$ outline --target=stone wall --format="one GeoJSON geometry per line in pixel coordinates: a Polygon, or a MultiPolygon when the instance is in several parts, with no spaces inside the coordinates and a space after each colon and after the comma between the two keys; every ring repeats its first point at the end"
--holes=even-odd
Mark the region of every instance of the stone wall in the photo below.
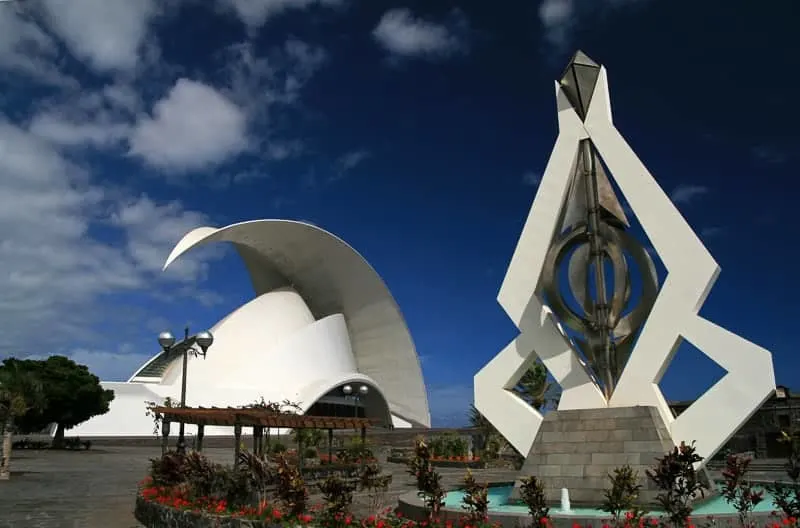
{"type": "MultiPolygon", "coordinates": [[[[572,505],[598,505],[603,499],[603,491],[609,487],[608,474],[618,467],[628,465],[638,472],[642,486],[641,499],[645,504],[653,501],[657,491],[646,477],[645,470],[652,468],[657,457],[661,457],[674,447],[667,429],[656,408],[652,407],[615,408],[551,412],[546,415],[521,471],[521,476],[535,475],[544,484],[547,500],[555,504],[560,500],[561,488],[568,488],[572,505]]],[[[518,483],[512,498],[518,497],[518,483]]]]}

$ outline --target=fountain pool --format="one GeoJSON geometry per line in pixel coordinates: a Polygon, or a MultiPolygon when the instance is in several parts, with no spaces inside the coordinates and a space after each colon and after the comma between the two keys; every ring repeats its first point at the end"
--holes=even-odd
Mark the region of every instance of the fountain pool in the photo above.
{"type": "MultiPolygon", "coordinates": [[[[506,504],[513,488],[511,485],[489,487],[489,512],[527,514],[527,507],[523,505],[506,504]]],[[[722,497],[718,495],[698,505],[693,512],[693,516],[704,516],[735,515],[737,510],[722,497]]],[[[608,513],[596,508],[573,507],[568,511],[563,511],[557,507],[550,508],[551,514],[559,515],[585,517],[608,517],[608,513]]],[[[460,509],[464,494],[462,490],[447,492],[445,500],[445,507],[449,509],[460,509]]],[[[769,493],[765,492],[763,501],[755,507],[754,513],[769,513],[779,509],[774,503],[773,497],[769,493]]],[[[652,511],[650,515],[659,516],[662,512],[652,511]]]]}

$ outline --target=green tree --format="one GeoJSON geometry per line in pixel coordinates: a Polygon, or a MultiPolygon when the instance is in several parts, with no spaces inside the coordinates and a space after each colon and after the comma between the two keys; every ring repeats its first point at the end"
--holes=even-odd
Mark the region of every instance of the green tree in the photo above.
{"type": "MultiPolygon", "coordinates": [[[[520,379],[512,391],[534,408],[540,411],[557,406],[560,396],[560,387],[549,380],[546,368],[540,361],[535,361],[520,379]]],[[[494,451],[494,447],[498,449],[507,442],[491,423],[473,404],[469,411],[469,421],[471,426],[480,430],[485,438],[488,452],[494,451]]]]}
{"type": "Polygon", "coordinates": [[[24,360],[24,369],[29,371],[41,384],[44,398],[44,406],[33,408],[17,419],[19,429],[28,432],[41,430],[55,423],[56,429],[52,445],[59,448],[63,443],[65,430],[76,426],[95,416],[108,413],[110,403],[114,398],[114,391],[102,389],[99,378],[90,372],[87,366],[78,364],[66,357],[55,355],[41,361],[24,360]]]}
{"type": "Polygon", "coordinates": [[[539,361],[535,361],[522,376],[513,390],[524,400],[536,409],[540,411],[550,406],[556,406],[560,397],[560,391],[558,385],[549,381],[546,367],[539,361]]]}
{"type": "Polygon", "coordinates": [[[0,456],[0,480],[6,480],[10,478],[10,461],[15,420],[29,411],[37,409],[43,404],[41,384],[31,373],[22,366],[20,361],[13,358],[3,360],[0,370],[0,435],[2,435],[2,456],[0,456]]]}

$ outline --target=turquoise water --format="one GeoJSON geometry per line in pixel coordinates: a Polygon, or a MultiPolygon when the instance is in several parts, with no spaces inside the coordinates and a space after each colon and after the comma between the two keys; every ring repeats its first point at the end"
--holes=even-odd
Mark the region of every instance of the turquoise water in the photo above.
{"type": "MultiPolygon", "coordinates": [[[[514,486],[489,487],[489,511],[526,514],[528,510],[526,506],[506,504],[514,486]]],[[[735,508],[727,503],[721,496],[715,496],[694,509],[693,515],[704,516],[727,514],[736,514],[735,508]]],[[[607,513],[595,508],[583,508],[575,507],[565,514],[585,517],[608,517],[607,513]]],[[[446,494],[445,506],[449,508],[460,509],[464,495],[462,491],[453,491],[446,494]]],[[[755,512],[768,513],[779,509],[774,503],[773,498],[769,493],[765,492],[763,501],[755,508],[755,512]]],[[[560,509],[555,507],[550,509],[551,514],[564,514],[560,509]]],[[[653,511],[650,515],[660,515],[661,512],[653,511]]]]}

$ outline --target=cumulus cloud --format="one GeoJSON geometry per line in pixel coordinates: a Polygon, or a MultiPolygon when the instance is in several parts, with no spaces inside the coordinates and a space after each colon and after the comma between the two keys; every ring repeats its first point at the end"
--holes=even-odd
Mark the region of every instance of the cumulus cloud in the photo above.
{"type": "Polygon", "coordinates": [[[458,11],[454,11],[446,22],[438,23],[415,16],[408,8],[397,8],[388,11],[383,15],[372,33],[373,38],[386,50],[395,56],[404,57],[418,57],[432,59],[447,57],[466,50],[466,42],[464,35],[466,20],[462,13],[458,11]]]}
{"type": "MultiPolygon", "coordinates": [[[[115,316],[102,301],[108,296],[126,292],[147,292],[155,280],[170,280],[179,284],[204,275],[204,266],[188,258],[175,275],[162,277],[158,270],[175,242],[189,229],[205,222],[204,215],[187,210],[178,204],[156,205],[146,196],[124,200],[113,188],[92,183],[89,171],[69,160],[51,143],[15,124],[0,120],[0,231],[3,235],[0,245],[0,257],[6,273],[0,275],[0,318],[4,323],[4,331],[0,335],[0,351],[15,353],[57,349],[67,344],[92,339],[93,325],[101,321],[110,325],[115,316]],[[104,226],[116,229],[122,245],[109,243],[108,238],[96,234],[104,226]]],[[[182,291],[181,295],[192,295],[193,291],[182,291]]]]}
{"type": "Polygon", "coordinates": [[[74,81],[62,73],[54,62],[57,57],[57,44],[33,19],[20,10],[11,5],[0,6],[0,69],[23,75],[47,84],[61,86],[74,85],[74,81]]]}
{"type": "Polygon", "coordinates": [[[198,170],[217,165],[247,148],[247,117],[240,108],[212,87],[190,79],[179,79],[167,95],[155,105],[151,116],[145,116],[135,125],[130,138],[130,153],[141,158],[150,165],[166,171],[198,170]]]}
{"type": "Polygon", "coordinates": [[[252,30],[260,27],[270,18],[290,10],[302,10],[313,6],[334,7],[339,6],[343,4],[343,0],[220,0],[223,6],[234,11],[245,25],[252,30]]]}
{"type": "Polygon", "coordinates": [[[607,14],[617,9],[636,4],[643,4],[648,0],[543,0],[539,7],[538,14],[543,30],[545,41],[559,51],[563,51],[569,46],[574,29],[587,20],[597,21],[599,17],[607,14]]]}
{"type": "Polygon", "coordinates": [[[42,16],[53,33],[59,36],[75,56],[84,61],[93,68],[102,72],[131,71],[138,65],[140,51],[148,34],[149,23],[159,12],[156,0],[41,0],[42,16]]]}
{"type": "MultiPolygon", "coordinates": [[[[23,97],[29,88],[37,93],[31,100],[0,98],[0,260],[2,264],[0,307],[0,356],[63,353],[87,364],[103,377],[122,379],[154,350],[148,340],[142,350],[130,344],[154,331],[146,322],[158,319],[159,331],[191,302],[192,315],[221,302],[221,295],[204,284],[211,262],[224,255],[224,246],[209,246],[187,254],[162,274],[161,267],[176,242],[194,227],[218,223],[180,201],[169,199],[169,188],[147,188],[128,174],[136,174],[136,159],[155,177],[212,169],[245,155],[258,159],[252,166],[235,166],[236,171],[265,173],[263,161],[276,162],[303,153],[303,142],[275,126],[281,111],[299,107],[302,89],[327,60],[325,50],[293,38],[275,48],[257,53],[251,43],[241,43],[211,56],[212,64],[189,79],[178,67],[161,60],[154,21],[162,21],[181,0],[36,0],[0,10],[0,72],[23,97]]],[[[339,3],[333,0],[253,0],[245,7],[253,25],[281,11],[339,3]]]]}

